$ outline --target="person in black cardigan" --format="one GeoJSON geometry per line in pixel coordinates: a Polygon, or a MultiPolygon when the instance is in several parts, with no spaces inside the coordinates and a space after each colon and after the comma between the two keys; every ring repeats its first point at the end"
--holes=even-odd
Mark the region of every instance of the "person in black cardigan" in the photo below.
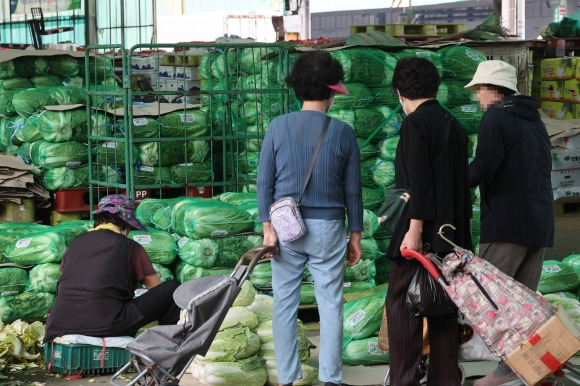
{"type": "MultiPolygon", "coordinates": [[[[395,161],[396,188],[406,189],[410,198],[392,236],[386,256],[392,259],[386,306],[388,326],[390,361],[390,384],[398,386],[417,386],[420,382],[418,370],[421,360],[423,337],[423,318],[412,316],[406,307],[405,300],[409,285],[420,263],[402,258],[401,251],[407,248],[423,253],[435,253],[442,257],[454,248],[436,234],[443,224],[453,224],[457,230],[445,229],[445,236],[456,244],[471,249],[470,220],[472,211],[468,172],[467,137],[462,127],[435,98],[440,84],[440,77],[434,64],[424,58],[407,58],[398,60],[393,77],[393,88],[398,94],[403,110],[407,116],[403,121],[395,161]]],[[[430,349],[428,373],[428,385],[460,386],[462,377],[458,362],[458,318],[457,311],[446,315],[427,318],[430,349]]]]}

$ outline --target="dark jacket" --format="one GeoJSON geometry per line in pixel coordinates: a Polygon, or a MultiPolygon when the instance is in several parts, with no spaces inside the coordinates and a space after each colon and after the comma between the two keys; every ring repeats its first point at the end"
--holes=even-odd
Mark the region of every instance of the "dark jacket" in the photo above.
{"type": "Polygon", "coordinates": [[[554,214],[553,193],[551,187],[551,144],[544,124],[537,109],[538,104],[535,98],[517,95],[505,98],[500,102],[490,107],[483,116],[479,129],[476,155],[469,168],[471,186],[480,186],[481,206],[481,226],[480,243],[505,242],[534,247],[552,247],[554,238],[554,214]]]}
{"type": "Polygon", "coordinates": [[[67,250],[67,257],[63,267],[62,274],[57,283],[57,297],[47,319],[45,341],[64,334],[80,334],[99,337],[113,336],[144,318],[135,305],[127,302],[133,299],[136,283],[132,283],[130,275],[130,258],[132,249],[141,245],[123,235],[107,230],[97,230],[79,236],[72,241],[67,250]]]}
{"type": "Polygon", "coordinates": [[[395,166],[396,187],[406,189],[410,195],[409,201],[393,235],[386,255],[391,258],[400,256],[400,245],[410,225],[410,219],[424,220],[422,236],[423,242],[429,245],[429,251],[443,254],[454,248],[437,234],[441,225],[450,224],[456,227],[456,231],[446,228],[445,236],[459,246],[471,249],[470,222],[472,209],[468,175],[467,137],[463,128],[436,100],[430,100],[423,103],[403,120],[400,138],[396,153],[395,166]]]}

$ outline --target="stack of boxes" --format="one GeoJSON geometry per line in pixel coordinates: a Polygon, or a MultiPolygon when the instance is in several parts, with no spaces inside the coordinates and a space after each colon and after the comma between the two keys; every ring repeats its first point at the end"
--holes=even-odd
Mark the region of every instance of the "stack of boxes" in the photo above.
{"type": "MultiPolygon", "coordinates": [[[[170,102],[179,103],[183,102],[183,96],[179,93],[186,93],[200,90],[200,84],[199,69],[201,54],[180,54],[166,53],[163,57],[158,70],[158,91],[175,91],[175,94],[166,95],[166,99],[170,102]]],[[[186,96],[188,103],[198,104],[200,100],[198,94],[186,96]]]]}
{"type": "Polygon", "coordinates": [[[561,137],[552,142],[558,147],[554,147],[552,151],[552,186],[554,193],[554,199],[557,200],[571,199],[576,200],[580,199],[580,134],[569,137],[561,137]]]}
{"type": "MultiPolygon", "coordinates": [[[[539,75],[540,79],[540,92],[541,108],[550,118],[562,120],[565,119],[576,119],[580,117],[580,58],[570,57],[558,58],[543,59],[540,66],[541,72],[539,75]]],[[[537,81],[538,74],[535,73],[534,79],[537,81]]]]}

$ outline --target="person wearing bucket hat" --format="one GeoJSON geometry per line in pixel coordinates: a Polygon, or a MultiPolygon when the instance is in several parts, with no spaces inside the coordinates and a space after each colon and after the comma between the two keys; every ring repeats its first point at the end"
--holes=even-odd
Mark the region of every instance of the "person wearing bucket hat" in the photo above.
{"type": "Polygon", "coordinates": [[[135,216],[135,206],[132,199],[123,194],[112,194],[102,198],[94,212],[94,227],[88,232],[75,238],[66,249],[61,262],[61,275],[57,283],[57,295],[46,321],[45,343],[57,337],[68,334],[78,334],[98,337],[127,336],[134,336],[140,328],[156,320],[160,324],[175,324],[179,319],[180,309],[173,300],[173,293],[180,284],[174,280],[161,282],[144,248],[128,236],[131,230],[147,230],[135,216]],[[135,291],[141,282],[148,291],[135,298],[135,291]]]}
{"type": "Polygon", "coordinates": [[[326,385],[340,385],[342,380],[343,290],[345,254],[350,266],[359,262],[362,253],[360,245],[363,215],[360,153],[354,129],[346,123],[327,116],[336,95],[349,93],[342,83],[344,72],[341,63],[325,50],[313,50],[302,54],[293,65],[291,73],[286,77],[286,82],[303,105],[301,110],[277,117],[270,123],[262,145],[257,182],[259,214],[258,220],[264,223],[264,244],[279,247],[279,254],[272,259],[272,284],[274,293],[273,328],[278,377],[280,384],[287,385],[302,378],[297,342],[297,316],[303,272],[306,264],[313,277],[320,315],[321,337],[318,378],[326,385]],[[272,203],[284,197],[291,197],[297,202],[301,193],[313,153],[326,122],[328,126],[312,171],[312,176],[303,195],[300,208],[308,232],[300,239],[289,242],[278,241],[278,236],[270,221],[269,210],[272,203]],[[348,230],[345,224],[345,211],[348,215],[348,230]],[[351,233],[347,242],[347,231],[351,233]]]}
{"type": "MultiPolygon", "coordinates": [[[[474,92],[484,114],[480,123],[475,156],[469,167],[471,187],[479,187],[481,200],[480,211],[480,234],[479,257],[487,260],[500,270],[533,290],[537,289],[542,270],[545,247],[553,247],[555,227],[553,196],[551,185],[551,143],[545,126],[538,110],[538,101],[534,98],[518,94],[516,68],[502,60],[491,60],[480,63],[472,79],[464,88],[474,92]]],[[[477,386],[490,386],[516,383],[521,381],[503,362],[491,373],[473,383],[477,386]]]]}
{"type": "MultiPolygon", "coordinates": [[[[410,196],[395,227],[385,256],[391,259],[389,282],[385,305],[388,329],[390,361],[390,385],[409,386],[419,385],[423,346],[423,318],[414,316],[405,305],[410,285],[417,270],[423,268],[416,260],[403,258],[401,250],[410,249],[423,253],[434,253],[443,258],[453,248],[436,233],[443,224],[452,223],[456,229],[451,233],[445,233],[454,243],[471,248],[470,221],[472,209],[468,175],[467,137],[462,125],[435,99],[441,82],[437,67],[427,59],[415,57],[399,59],[394,70],[392,85],[397,94],[406,117],[402,121],[395,159],[395,188],[406,190],[410,196]]],[[[459,364],[459,325],[456,308],[443,314],[426,316],[428,329],[430,352],[427,377],[429,385],[460,386],[462,381],[462,373],[459,364]]]]}

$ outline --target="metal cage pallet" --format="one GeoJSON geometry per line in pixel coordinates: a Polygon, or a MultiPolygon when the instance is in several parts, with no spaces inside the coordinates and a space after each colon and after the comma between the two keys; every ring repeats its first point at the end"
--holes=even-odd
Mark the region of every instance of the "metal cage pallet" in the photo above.
{"type": "Polygon", "coordinates": [[[459,33],[467,29],[467,24],[381,24],[377,25],[359,25],[350,27],[350,35],[361,32],[374,31],[380,31],[393,36],[405,36],[409,35],[418,36],[442,36],[459,33]]]}

